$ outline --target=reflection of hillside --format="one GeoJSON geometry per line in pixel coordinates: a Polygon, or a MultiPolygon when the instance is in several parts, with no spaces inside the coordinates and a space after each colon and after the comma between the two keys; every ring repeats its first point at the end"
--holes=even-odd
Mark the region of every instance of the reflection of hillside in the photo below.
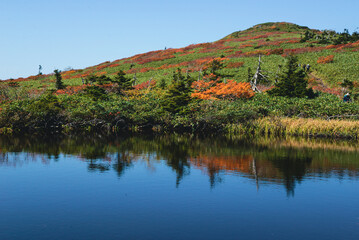
{"type": "Polygon", "coordinates": [[[317,143],[318,148],[310,148],[308,144],[313,141],[304,141],[304,145],[300,145],[300,141],[291,140],[287,141],[272,141],[268,139],[249,141],[220,138],[199,138],[184,136],[173,135],[158,137],[137,137],[104,139],[91,137],[62,138],[55,138],[45,141],[34,138],[30,140],[26,138],[0,138],[0,166],[16,166],[33,161],[41,161],[48,164],[52,159],[61,159],[61,154],[75,156],[83,161],[87,162],[89,171],[116,171],[120,177],[137,162],[145,162],[149,169],[153,169],[153,164],[161,160],[176,173],[176,185],[178,186],[183,178],[190,173],[191,166],[208,174],[211,187],[223,179],[225,174],[238,174],[254,180],[259,186],[264,183],[280,184],[285,186],[288,194],[293,194],[296,184],[300,183],[308,175],[317,177],[357,177],[359,168],[359,152],[354,150],[356,145],[348,143],[335,147],[334,143],[329,143],[330,149],[325,148],[325,142],[317,143]]]}
{"type": "Polygon", "coordinates": [[[300,182],[306,173],[306,171],[311,162],[311,158],[295,158],[295,159],[288,157],[279,157],[268,159],[257,159],[254,157],[249,155],[245,155],[241,157],[225,157],[221,156],[217,157],[213,156],[200,156],[196,158],[191,158],[191,163],[196,167],[206,172],[210,178],[210,182],[212,186],[215,184],[216,179],[220,179],[219,175],[221,172],[226,173],[231,172],[240,173],[256,180],[257,186],[259,185],[261,181],[277,183],[283,183],[287,190],[288,194],[294,194],[294,190],[296,182],[300,182]]]}

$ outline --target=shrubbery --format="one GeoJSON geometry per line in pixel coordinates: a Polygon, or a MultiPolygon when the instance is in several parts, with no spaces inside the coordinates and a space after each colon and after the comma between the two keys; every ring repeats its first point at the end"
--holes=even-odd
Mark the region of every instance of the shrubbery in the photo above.
{"type": "Polygon", "coordinates": [[[58,96],[47,94],[39,98],[24,100],[18,100],[3,106],[3,110],[0,113],[0,126],[17,131],[27,131],[31,132],[40,130],[53,131],[76,131],[92,130],[97,131],[114,131],[134,129],[151,129],[155,127],[164,131],[171,130],[201,132],[210,132],[224,129],[227,124],[249,124],[253,121],[265,117],[294,117],[332,119],[340,117],[345,118],[359,118],[359,105],[355,103],[343,103],[338,97],[327,94],[322,94],[315,99],[299,98],[289,98],[264,94],[258,94],[250,99],[226,100],[193,100],[183,105],[178,112],[164,111],[161,92],[157,90],[153,90],[149,93],[132,97],[124,97],[113,93],[105,94],[103,89],[97,86],[91,86],[89,93],[91,97],[87,94],[63,95],[58,96]],[[108,101],[101,99],[104,93],[108,101]],[[101,92],[98,96],[97,89],[101,92]]]}

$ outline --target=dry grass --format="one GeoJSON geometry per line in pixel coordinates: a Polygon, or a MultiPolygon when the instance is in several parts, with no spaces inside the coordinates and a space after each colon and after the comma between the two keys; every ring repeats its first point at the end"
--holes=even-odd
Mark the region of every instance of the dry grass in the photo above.
{"type": "Polygon", "coordinates": [[[228,126],[228,131],[231,133],[237,133],[241,134],[250,132],[255,134],[268,135],[298,136],[313,137],[345,138],[353,138],[357,139],[359,136],[359,121],[341,120],[329,120],[315,119],[293,118],[264,118],[254,121],[250,126],[238,125],[234,125],[228,126]]]}

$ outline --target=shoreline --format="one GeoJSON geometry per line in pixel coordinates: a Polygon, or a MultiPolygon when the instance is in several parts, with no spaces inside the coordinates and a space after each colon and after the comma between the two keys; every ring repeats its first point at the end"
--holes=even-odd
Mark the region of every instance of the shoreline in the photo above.
{"type": "Polygon", "coordinates": [[[50,128],[39,127],[35,129],[14,129],[10,127],[4,127],[0,128],[0,135],[17,136],[21,136],[29,134],[41,136],[68,135],[98,134],[106,136],[116,135],[145,134],[149,134],[164,135],[173,133],[180,134],[215,135],[222,135],[244,137],[301,137],[308,138],[341,139],[357,140],[359,137],[359,120],[330,120],[306,118],[272,117],[265,117],[241,123],[223,124],[211,124],[199,123],[190,125],[181,124],[152,123],[148,122],[140,125],[127,122],[123,119],[118,120],[113,124],[100,119],[92,120],[75,124],[71,123],[63,125],[55,125],[50,128]]]}

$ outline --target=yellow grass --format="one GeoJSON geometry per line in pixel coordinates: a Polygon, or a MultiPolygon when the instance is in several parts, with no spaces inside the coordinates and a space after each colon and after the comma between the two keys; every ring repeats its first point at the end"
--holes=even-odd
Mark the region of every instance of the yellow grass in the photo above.
{"type": "Polygon", "coordinates": [[[255,121],[249,126],[238,125],[234,125],[228,126],[229,133],[247,133],[249,132],[257,134],[270,135],[281,135],[296,136],[331,137],[333,138],[338,137],[342,137],[359,138],[359,121],[341,120],[327,120],[315,119],[293,118],[264,118],[255,121]]]}

